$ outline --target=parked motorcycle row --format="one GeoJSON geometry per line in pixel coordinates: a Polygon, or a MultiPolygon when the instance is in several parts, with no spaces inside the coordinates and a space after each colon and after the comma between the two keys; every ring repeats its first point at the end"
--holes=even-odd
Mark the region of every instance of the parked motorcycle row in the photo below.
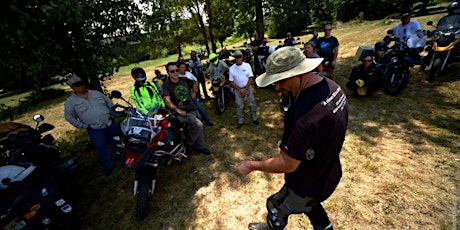
{"type": "Polygon", "coordinates": [[[54,144],[54,138],[49,134],[42,136],[42,134],[54,128],[52,124],[44,123],[39,125],[45,118],[41,115],[35,115],[34,119],[37,123],[35,129],[29,126],[13,122],[9,122],[1,124],[0,149],[0,229],[71,229],[76,226],[74,215],[81,195],[81,189],[75,178],[74,172],[76,167],[76,157],[62,158],[60,152],[54,144]]]}
{"type": "MultiPolygon", "coordinates": [[[[431,20],[426,25],[435,29],[431,31],[425,30],[425,38],[410,38],[403,42],[389,46],[393,42],[397,42],[396,38],[385,39],[377,42],[370,50],[364,51],[373,56],[375,62],[378,64],[384,75],[384,92],[389,95],[398,95],[407,85],[410,78],[410,68],[418,65],[422,71],[428,66],[428,73],[427,80],[432,83],[446,67],[460,59],[460,15],[456,14],[444,16],[435,26],[431,20]],[[425,51],[426,55],[420,55],[425,51]]],[[[363,50],[358,50],[357,55],[362,54],[363,50]]],[[[390,29],[387,34],[393,34],[390,29]]]]}

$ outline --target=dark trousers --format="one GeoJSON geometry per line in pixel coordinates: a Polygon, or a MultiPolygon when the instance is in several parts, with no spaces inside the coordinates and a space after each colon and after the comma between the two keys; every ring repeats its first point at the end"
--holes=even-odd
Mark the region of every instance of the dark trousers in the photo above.
{"type": "Polygon", "coordinates": [[[281,230],[287,227],[289,214],[299,214],[304,213],[309,219],[315,230],[321,230],[325,229],[332,230],[332,225],[328,217],[326,212],[322,206],[321,201],[314,198],[298,196],[295,192],[284,185],[280,191],[274,194],[267,199],[267,208],[268,212],[267,217],[267,224],[276,230],[281,230]]]}
{"type": "Polygon", "coordinates": [[[203,94],[207,99],[209,96],[206,89],[206,83],[205,78],[202,72],[201,74],[197,74],[195,75],[197,79],[198,83],[198,88],[197,97],[201,97],[200,88],[200,84],[203,90],[203,94]]]}

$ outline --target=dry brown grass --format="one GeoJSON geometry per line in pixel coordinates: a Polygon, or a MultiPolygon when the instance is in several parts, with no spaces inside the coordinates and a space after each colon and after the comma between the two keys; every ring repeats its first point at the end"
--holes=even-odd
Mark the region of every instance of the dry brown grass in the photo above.
{"type": "MultiPolygon", "coordinates": [[[[460,182],[460,118],[459,104],[460,92],[460,80],[457,68],[449,70],[433,84],[424,83],[425,74],[413,70],[409,86],[400,95],[393,97],[378,93],[367,98],[349,97],[350,122],[341,156],[344,175],[336,191],[324,204],[336,229],[458,229],[460,221],[459,212],[460,182]]],[[[131,192],[133,173],[119,167],[109,179],[102,176],[92,148],[87,152],[81,152],[80,180],[85,188],[84,195],[79,214],[82,229],[245,229],[248,223],[265,219],[265,199],[283,185],[283,175],[254,172],[247,176],[238,175],[232,171],[232,165],[244,159],[264,159],[277,154],[276,140],[282,136],[282,117],[278,111],[276,95],[272,89],[259,89],[255,91],[261,125],[257,128],[246,117],[246,124],[237,131],[234,104],[232,100],[227,110],[222,116],[215,115],[211,100],[202,103],[215,123],[215,127],[206,127],[206,140],[213,154],[209,156],[193,155],[184,163],[172,166],[160,172],[156,192],[150,203],[150,214],[146,220],[139,222],[134,220],[135,198],[131,192]]],[[[340,41],[339,65],[336,71],[336,81],[343,86],[355,61],[353,57],[359,45],[369,45],[382,38],[386,30],[392,27],[379,21],[342,25],[332,32],[340,41]]],[[[47,120],[57,126],[54,135],[68,141],[73,141],[74,136],[64,135],[65,131],[74,129],[63,120],[63,101],[57,101],[54,105],[36,112],[44,114],[47,120]]],[[[132,82],[128,75],[114,77],[107,85],[109,89],[118,89],[128,96],[128,89],[132,82]]],[[[311,229],[307,217],[300,215],[291,215],[287,229],[311,229]]],[[[416,18],[423,24],[429,20],[436,21],[441,15],[416,18]]],[[[29,113],[19,120],[31,124],[29,113]]],[[[78,133],[75,140],[85,140],[85,133],[78,133]]],[[[147,67],[148,76],[153,76],[153,67],[147,67]]],[[[308,35],[301,38],[307,41],[308,35]]]]}

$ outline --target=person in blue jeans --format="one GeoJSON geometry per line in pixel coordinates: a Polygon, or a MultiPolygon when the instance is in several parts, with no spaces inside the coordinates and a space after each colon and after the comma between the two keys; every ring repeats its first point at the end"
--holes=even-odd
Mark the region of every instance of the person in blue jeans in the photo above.
{"type": "Polygon", "coordinates": [[[107,142],[108,138],[111,142],[111,146],[112,150],[115,154],[119,154],[118,147],[120,144],[119,129],[110,117],[110,109],[113,105],[112,101],[106,96],[100,92],[95,90],[88,90],[85,86],[85,84],[80,77],[74,75],[67,81],[74,93],[66,100],[64,108],[64,117],[69,123],[78,129],[86,129],[91,140],[97,150],[99,160],[105,169],[105,176],[109,176],[114,171],[114,163],[111,158],[111,154],[107,142]]]}
{"type": "MultiPolygon", "coordinates": [[[[183,77],[188,79],[194,82],[194,89],[196,93],[198,89],[198,81],[196,77],[191,73],[188,70],[187,72],[186,63],[184,62],[178,62],[179,73],[179,77],[183,77]]],[[[203,120],[207,126],[212,126],[214,125],[204,110],[204,109],[198,99],[198,97],[194,97],[193,100],[203,120]]]]}

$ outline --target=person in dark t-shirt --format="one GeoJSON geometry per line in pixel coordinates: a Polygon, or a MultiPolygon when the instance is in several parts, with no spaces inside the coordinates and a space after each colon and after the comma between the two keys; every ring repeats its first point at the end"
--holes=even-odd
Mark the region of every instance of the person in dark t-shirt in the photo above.
{"type": "Polygon", "coordinates": [[[283,47],[271,54],[267,61],[267,72],[255,79],[259,87],[275,84],[275,89],[283,94],[283,96],[291,97],[293,103],[288,107],[284,121],[284,131],[278,156],[262,161],[242,161],[233,168],[241,174],[248,174],[255,170],[272,173],[285,173],[285,183],[281,190],[267,199],[267,217],[265,223],[249,223],[249,229],[284,229],[288,223],[288,215],[303,213],[308,216],[314,229],[334,229],[321,203],[333,193],[341,178],[342,172],[339,155],[344,141],[348,122],[347,98],[340,86],[330,79],[317,75],[311,72],[322,62],[322,58],[307,58],[297,47],[283,47]]]}

